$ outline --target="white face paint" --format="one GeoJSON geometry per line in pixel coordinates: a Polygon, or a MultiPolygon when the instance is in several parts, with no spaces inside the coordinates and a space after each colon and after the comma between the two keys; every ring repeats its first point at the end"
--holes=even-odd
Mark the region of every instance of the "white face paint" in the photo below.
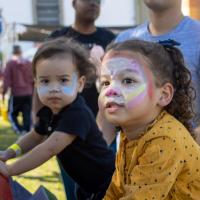
{"type": "Polygon", "coordinates": [[[48,84],[39,84],[39,87],[38,85],[37,90],[39,97],[43,98],[43,97],[55,94],[60,93],[63,95],[69,96],[73,96],[76,91],[78,76],[77,78],[77,74],[73,73],[75,74],[72,74],[71,83],[70,81],[69,85],[64,85],[62,84],[58,81],[54,83],[49,82],[48,84]]]}
{"type": "Polygon", "coordinates": [[[150,122],[149,117],[154,113],[159,112],[160,107],[158,106],[159,98],[160,100],[161,89],[156,87],[154,75],[149,64],[149,60],[140,53],[134,52],[127,50],[118,51],[110,50],[104,57],[102,62],[100,78],[101,88],[99,98],[99,107],[101,111],[107,120],[111,123],[117,126],[120,126],[129,139],[136,138],[134,134],[141,128],[141,131],[150,122]]]}
{"type": "Polygon", "coordinates": [[[135,60],[122,57],[117,57],[119,58],[114,58],[110,59],[106,62],[105,62],[101,68],[101,83],[102,87],[101,91],[101,95],[104,101],[105,105],[109,103],[110,102],[115,103],[119,105],[124,105],[131,108],[135,106],[140,102],[141,102],[147,93],[147,79],[143,70],[139,63],[135,60]]]}
{"type": "Polygon", "coordinates": [[[37,91],[40,98],[44,98],[46,96],[50,96],[54,94],[60,93],[61,95],[72,96],[73,96],[76,91],[78,76],[77,78],[77,74],[73,73],[75,74],[72,74],[71,82],[67,85],[64,85],[62,84],[58,81],[54,83],[49,82],[48,84],[44,83],[45,84],[39,84],[38,88],[37,86],[37,91]]]}
{"type": "Polygon", "coordinates": [[[37,62],[36,69],[36,85],[37,91],[39,98],[43,105],[47,106],[55,113],[59,112],[63,108],[68,105],[69,105],[76,99],[77,95],[82,89],[84,85],[84,76],[80,78],[76,66],[70,57],[66,56],[66,58],[61,58],[57,57],[48,59],[42,59],[37,62]]]}

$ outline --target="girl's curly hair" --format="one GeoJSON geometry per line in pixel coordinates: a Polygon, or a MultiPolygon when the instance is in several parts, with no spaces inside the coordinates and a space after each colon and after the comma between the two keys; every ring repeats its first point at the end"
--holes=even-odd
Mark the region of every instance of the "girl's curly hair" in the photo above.
{"type": "Polygon", "coordinates": [[[191,75],[188,69],[186,68],[182,54],[178,48],[171,46],[164,46],[158,43],[139,40],[128,40],[121,43],[115,43],[108,46],[106,51],[130,51],[142,54],[146,59],[149,64],[149,66],[154,75],[156,84],[159,87],[163,85],[168,82],[172,84],[175,90],[173,98],[169,105],[168,104],[165,108],[168,112],[174,116],[185,125],[185,127],[192,131],[191,119],[194,117],[193,106],[193,101],[195,98],[196,94],[194,89],[191,85],[191,75]]]}

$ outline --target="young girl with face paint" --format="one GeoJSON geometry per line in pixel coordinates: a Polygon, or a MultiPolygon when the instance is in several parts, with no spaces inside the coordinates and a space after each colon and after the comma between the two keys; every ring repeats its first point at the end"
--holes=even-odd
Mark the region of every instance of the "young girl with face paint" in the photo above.
{"type": "Polygon", "coordinates": [[[8,165],[0,162],[0,173],[6,176],[11,176],[20,174],[35,168],[39,166],[51,158],[56,155],[62,166],[68,174],[78,185],[77,199],[91,199],[98,200],[102,199],[109,184],[114,170],[114,163],[115,157],[113,152],[107,146],[96,124],[95,119],[92,113],[85,103],[83,99],[79,94],[83,89],[85,84],[95,79],[95,66],[88,60],[89,56],[83,47],[74,42],[66,39],[59,39],[47,42],[42,45],[35,55],[33,61],[33,71],[35,78],[35,85],[40,100],[44,106],[37,112],[38,121],[31,132],[21,138],[13,145],[6,150],[1,156],[1,160],[5,161],[11,158],[15,157],[21,153],[25,154],[15,162],[8,165]]]}
{"type": "Polygon", "coordinates": [[[192,101],[195,93],[190,85],[191,77],[189,72],[184,65],[183,58],[179,50],[171,45],[164,45],[136,40],[131,40],[125,42],[111,45],[104,56],[101,67],[100,78],[101,89],[99,99],[99,105],[105,116],[109,121],[119,127],[121,134],[119,150],[117,154],[116,167],[111,183],[103,200],[141,200],[182,199],[199,199],[200,195],[200,148],[191,135],[189,131],[191,130],[190,120],[193,115],[192,106],[192,101]]]}

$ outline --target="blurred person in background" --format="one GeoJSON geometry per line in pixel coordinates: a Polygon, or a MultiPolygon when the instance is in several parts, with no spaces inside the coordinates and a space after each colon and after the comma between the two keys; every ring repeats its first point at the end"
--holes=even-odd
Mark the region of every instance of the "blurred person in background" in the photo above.
{"type": "Polygon", "coordinates": [[[23,58],[22,53],[21,47],[18,45],[14,45],[13,48],[13,54],[11,58],[6,64],[6,65],[3,78],[3,92],[2,90],[3,99],[3,101],[8,90],[10,90],[10,94],[8,106],[8,111],[9,119],[11,123],[13,129],[18,135],[23,134],[29,131],[31,127],[31,115],[32,101],[33,85],[33,81],[32,68],[31,63],[27,60],[23,58]],[[19,119],[19,116],[21,112],[22,119],[19,119]]]}
{"type": "Polygon", "coordinates": [[[181,10],[182,0],[143,0],[149,11],[149,21],[134,28],[130,29],[124,31],[118,35],[115,41],[118,42],[123,42],[123,41],[135,38],[150,41],[156,42],[170,39],[174,40],[180,44],[179,48],[183,54],[186,64],[192,75],[192,79],[193,85],[196,91],[196,98],[194,104],[194,111],[196,115],[193,121],[193,127],[195,131],[196,135],[196,140],[200,145],[200,33],[200,22],[191,18],[192,17],[184,16],[181,10]]]}

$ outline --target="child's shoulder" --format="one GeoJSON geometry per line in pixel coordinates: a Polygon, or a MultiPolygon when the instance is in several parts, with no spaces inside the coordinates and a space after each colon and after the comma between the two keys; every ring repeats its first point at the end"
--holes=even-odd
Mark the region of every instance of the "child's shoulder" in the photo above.
{"type": "Polygon", "coordinates": [[[92,112],[91,111],[87,106],[83,97],[79,95],[78,95],[76,99],[70,105],[66,106],[61,110],[60,114],[60,118],[65,121],[66,121],[66,119],[71,121],[78,122],[82,121],[86,123],[93,123],[91,122],[95,121],[95,117],[94,117],[92,112]]]}
{"type": "Polygon", "coordinates": [[[64,107],[62,110],[64,113],[69,112],[73,112],[80,115],[88,115],[90,113],[90,109],[88,107],[84,99],[81,95],[78,95],[76,99],[69,105],[64,107]]]}
{"type": "Polygon", "coordinates": [[[144,142],[158,140],[170,140],[172,143],[177,140],[181,145],[183,139],[184,141],[186,137],[187,138],[190,140],[192,138],[190,133],[182,123],[173,116],[168,113],[169,112],[164,111],[154,124],[152,127],[141,139],[144,142]]]}
{"type": "Polygon", "coordinates": [[[137,147],[137,152],[139,156],[144,155],[145,155],[145,158],[150,157],[155,159],[155,160],[159,158],[161,154],[162,155],[166,155],[164,157],[170,156],[167,154],[174,155],[181,154],[181,156],[184,156],[186,152],[184,148],[186,146],[191,146],[195,144],[194,140],[193,139],[187,129],[174,117],[168,113],[164,111],[157,119],[153,124],[153,126],[138,140],[137,147]]]}

